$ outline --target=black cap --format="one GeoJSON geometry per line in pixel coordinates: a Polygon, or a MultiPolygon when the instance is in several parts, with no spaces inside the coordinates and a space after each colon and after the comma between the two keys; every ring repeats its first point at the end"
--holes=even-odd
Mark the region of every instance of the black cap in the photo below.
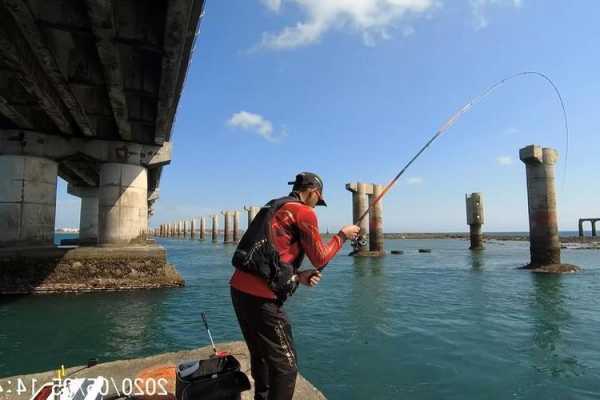
{"type": "Polygon", "coordinates": [[[289,185],[293,185],[293,190],[304,190],[308,188],[314,188],[318,190],[321,195],[317,205],[323,206],[327,206],[327,205],[323,197],[323,182],[321,178],[316,174],[309,172],[302,172],[296,175],[295,181],[288,182],[289,185]]]}

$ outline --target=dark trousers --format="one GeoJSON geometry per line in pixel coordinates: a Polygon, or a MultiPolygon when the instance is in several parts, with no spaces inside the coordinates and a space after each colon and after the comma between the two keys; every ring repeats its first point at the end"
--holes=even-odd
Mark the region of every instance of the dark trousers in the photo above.
{"type": "Polygon", "coordinates": [[[293,396],[297,374],[296,353],[290,324],[283,308],[274,301],[253,296],[231,288],[231,297],[241,330],[250,352],[251,360],[251,374],[255,382],[255,400],[291,400],[293,396]]]}

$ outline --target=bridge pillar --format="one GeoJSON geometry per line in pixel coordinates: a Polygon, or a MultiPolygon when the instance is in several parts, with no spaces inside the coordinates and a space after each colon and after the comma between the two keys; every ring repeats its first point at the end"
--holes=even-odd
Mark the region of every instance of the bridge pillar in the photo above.
{"type": "Polygon", "coordinates": [[[244,210],[246,210],[248,215],[248,227],[249,227],[253,220],[259,212],[260,208],[255,206],[244,206],[244,210]]]}
{"type": "Polygon", "coordinates": [[[206,236],[206,222],[205,217],[201,217],[200,219],[199,238],[201,240],[205,240],[206,236]]]}
{"type": "Polygon", "coordinates": [[[240,211],[236,210],[232,212],[233,218],[233,242],[235,243],[239,242],[240,238],[240,211]]]}
{"type": "Polygon", "coordinates": [[[19,246],[52,246],[54,238],[57,175],[58,167],[56,162],[45,158],[19,155],[0,155],[0,247],[19,246]]]}
{"type": "Polygon", "coordinates": [[[195,232],[194,219],[191,219],[190,224],[190,238],[193,240],[195,236],[195,232]]]}
{"type": "Polygon", "coordinates": [[[583,222],[583,220],[579,218],[578,223],[579,237],[584,237],[583,222]]]}
{"type": "Polygon", "coordinates": [[[376,254],[384,254],[384,241],[383,218],[383,207],[382,200],[375,204],[373,202],[377,196],[379,196],[383,191],[384,187],[383,185],[373,184],[373,193],[371,196],[370,201],[372,205],[369,217],[369,240],[370,252],[376,254]]]}
{"type": "Polygon", "coordinates": [[[466,201],[467,223],[470,228],[470,250],[479,250],[483,249],[483,245],[482,226],[484,222],[484,214],[482,194],[480,193],[473,193],[469,196],[466,196],[466,201]]]}
{"type": "Polygon", "coordinates": [[[232,243],[232,226],[231,222],[232,216],[233,216],[231,211],[223,211],[222,214],[224,217],[224,235],[223,242],[226,243],[232,243]]]}
{"type": "Polygon", "coordinates": [[[211,225],[212,231],[212,240],[213,242],[217,242],[218,238],[218,216],[219,215],[215,214],[213,215],[212,216],[212,227],[211,225]]]}
{"type": "Polygon", "coordinates": [[[536,145],[531,145],[520,149],[519,155],[526,168],[528,206],[529,212],[531,267],[535,268],[542,266],[554,264],[560,264],[561,260],[560,242],[558,233],[555,186],[555,174],[554,167],[558,157],[557,151],[550,148],[542,148],[536,145]]]}
{"type": "MultiPolygon", "coordinates": [[[[356,222],[361,215],[368,209],[368,193],[373,191],[368,191],[368,185],[364,183],[350,183],[346,185],[346,189],[352,193],[353,215],[353,222],[356,222]]],[[[366,217],[359,223],[360,231],[360,236],[366,237],[369,232],[369,222],[366,217]]],[[[359,252],[363,250],[362,247],[359,252]]]]}
{"type": "Polygon", "coordinates": [[[99,244],[104,245],[127,244],[139,239],[142,232],[146,230],[148,225],[147,194],[147,171],[145,167],[134,165],[115,163],[106,163],[101,165],[100,172],[99,203],[99,244]]]}
{"type": "Polygon", "coordinates": [[[98,240],[98,226],[99,212],[98,187],[80,187],[69,184],[68,187],[68,193],[81,198],[79,237],[78,244],[97,244],[98,240]]]}
{"type": "Polygon", "coordinates": [[[591,223],[592,234],[591,232],[592,237],[596,237],[597,236],[596,227],[596,220],[592,220],[591,223]]]}

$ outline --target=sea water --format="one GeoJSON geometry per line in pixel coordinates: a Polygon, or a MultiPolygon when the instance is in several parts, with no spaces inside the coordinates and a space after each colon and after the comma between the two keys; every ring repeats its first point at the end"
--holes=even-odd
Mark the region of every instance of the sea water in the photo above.
{"type": "MultiPolygon", "coordinates": [[[[466,240],[387,240],[386,250],[404,250],[404,255],[389,255],[383,258],[356,258],[345,256],[351,250],[347,245],[327,267],[317,288],[301,287],[285,306],[290,317],[299,356],[300,372],[331,399],[600,399],[600,252],[592,250],[563,250],[563,261],[584,267],[581,273],[559,276],[546,276],[515,269],[530,259],[527,242],[489,242],[483,252],[470,252],[466,240]],[[418,248],[432,248],[432,253],[417,253],[418,248]]],[[[90,358],[107,361],[189,349],[210,344],[199,315],[206,311],[216,341],[240,340],[241,336],[230,302],[228,281],[232,272],[230,261],[234,246],[187,240],[157,239],[168,250],[168,258],[186,280],[186,288],[96,294],[0,297],[0,377],[53,369],[60,365],[82,365],[90,358]]]]}

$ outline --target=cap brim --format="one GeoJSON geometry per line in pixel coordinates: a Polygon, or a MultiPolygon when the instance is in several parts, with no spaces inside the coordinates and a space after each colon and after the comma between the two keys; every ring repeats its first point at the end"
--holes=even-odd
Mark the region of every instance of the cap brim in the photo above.
{"type": "Polygon", "coordinates": [[[317,203],[316,205],[319,206],[327,206],[327,204],[323,198],[320,198],[320,199],[317,203]]]}

